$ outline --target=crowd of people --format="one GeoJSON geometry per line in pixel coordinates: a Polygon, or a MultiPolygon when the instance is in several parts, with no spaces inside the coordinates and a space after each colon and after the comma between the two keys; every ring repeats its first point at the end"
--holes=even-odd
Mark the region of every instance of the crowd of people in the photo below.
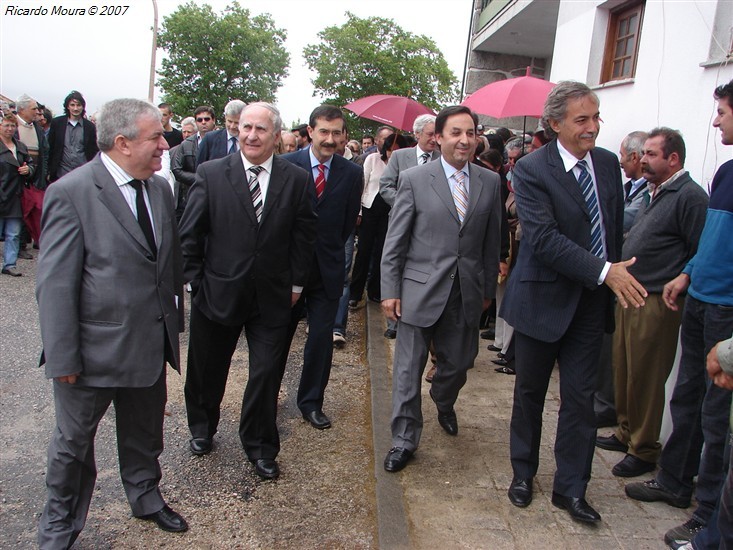
{"type": "MultiPolygon", "coordinates": [[[[3,275],[21,277],[16,261],[25,246],[38,247],[37,295],[47,377],[53,380],[57,426],[48,449],[47,501],[38,529],[41,548],[70,548],[84,526],[96,478],[93,449],[96,427],[111,403],[115,404],[121,479],[133,514],[173,533],[188,529],[185,519],[166,504],[159,490],[167,364],[181,371],[178,336],[184,330],[184,290],[190,292],[190,332],[184,392],[192,455],[212,453],[232,357],[242,332],[248,341],[249,375],[242,402],[238,436],[256,475],[269,480],[279,477],[277,400],[295,331],[304,318],[308,329],[296,402],[305,421],[320,431],[332,427],[323,405],[335,348],[346,346],[348,313],[371,301],[379,303],[387,321],[385,338],[395,338],[392,399],[392,444],[383,464],[388,473],[405,469],[419,447],[423,423],[421,388],[424,376],[443,431],[455,437],[460,429],[455,406],[484,337],[495,355],[496,372],[516,376],[509,442],[513,477],[507,493],[510,503],[521,508],[531,505],[538,467],[545,396],[553,368],[559,368],[561,401],[556,438],[552,503],[580,522],[597,524],[602,516],[585,498],[595,446],[624,454],[611,473],[628,479],[656,471],[655,478],[626,485],[628,497],[687,509],[694,496],[698,506],[688,521],[664,534],[670,548],[733,548],[733,475],[728,444],[733,382],[733,253],[727,233],[733,229],[733,161],[720,166],[708,195],[684,168],[686,151],[682,134],[668,127],[630,131],[617,154],[595,146],[600,117],[599,98],[586,85],[566,80],[551,90],[538,132],[515,135],[505,128],[486,131],[469,108],[455,105],[416,119],[410,135],[386,126],[352,141],[342,110],[329,104],[315,108],[306,124],[287,130],[273,104],[232,100],[224,107],[221,129],[213,106],[201,106],[175,124],[171,105],[124,99],[110,101],[89,118],[82,93],[71,91],[58,118],[27,94],[3,108],[0,132],[0,220],[4,240],[3,275]],[[679,334],[680,369],[669,405],[673,430],[663,446],[660,441],[666,382],[674,366],[679,334]]],[[[733,145],[733,81],[714,90],[719,112],[713,123],[726,145],[733,145]]]]}

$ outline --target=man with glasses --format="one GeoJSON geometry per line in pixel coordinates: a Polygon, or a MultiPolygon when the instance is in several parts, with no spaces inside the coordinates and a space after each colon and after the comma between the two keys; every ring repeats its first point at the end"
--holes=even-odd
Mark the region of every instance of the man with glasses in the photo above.
{"type": "Polygon", "coordinates": [[[198,132],[183,141],[174,155],[171,156],[171,170],[179,185],[176,208],[176,215],[179,222],[185,208],[188,190],[195,180],[199,144],[206,134],[216,127],[216,119],[213,107],[209,106],[199,106],[193,114],[198,132]]]}
{"type": "Polygon", "coordinates": [[[247,103],[236,99],[228,102],[224,108],[225,128],[211,132],[201,141],[197,155],[197,163],[200,164],[206,161],[224,157],[228,155],[239,151],[239,143],[238,139],[240,115],[247,103]]]}

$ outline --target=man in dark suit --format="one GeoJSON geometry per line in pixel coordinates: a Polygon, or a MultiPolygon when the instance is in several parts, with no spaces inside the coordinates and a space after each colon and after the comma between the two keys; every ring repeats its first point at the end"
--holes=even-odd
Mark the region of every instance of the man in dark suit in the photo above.
{"type": "MultiPolygon", "coordinates": [[[[304,418],[319,430],[331,427],[330,419],[323,413],[324,392],[329,380],[333,353],[332,334],[339,302],[344,289],[345,271],[345,243],[354,229],[359,211],[363,184],[363,172],[360,167],[335,153],[345,129],[344,114],[335,106],[323,105],[316,108],[310,115],[308,130],[312,143],[310,148],[287,154],[283,158],[304,169],[309,173],[308,188],[313,207],[318,217],[315,253],[308,278],[300,301],[293,310],[288,339],[290,344],[305,307],[307,311],[309,332],[304,351],[304,362],[298,391],[297,404],[304,418]]],[[[284,369],[287,358],[287,349],[280,359],[280,368],[284,369]]]]}
{"type": "Polygon", "coordinates": [[[210,132],[202,139],[199,145],[197,153],[197,166],[206,161],[224,157],[239,150],[238,132],[239,128],[240,115],[246,104],[240,100],[231,100],[225,107],[224,111],[225,119],[225,128],[210,132]]]}
{"type": "Polygon", "coordinates": [[[181,237],[185,266],[185,277],[192,285],[191,329],[185,393],[192,452],[200,456],[211,451],[220,416],[220,407],[232,358],[241,332],[245,330],[249,348],[249,379],[244,393],[239,432],[242,445],[257,474],[264,478],[278,478],[279,468],[275,459],[280,449],[276,420],[277,400],[284,369],[279,363],[280,356],[287,354],[291,308],[297,301],[307,278],[315,237],[316,220],[308,191],[308,173],[274,155],[282,124],[278,110],[268,103],[253,103],[243,109],[238,133],[241,152],[200,166],[181,223],[181,237]]]}
{"type": "Polygon", "coordinates": [[[102,155],[52,184],[46,194],[37,281],[37,296],[47,376],[53,380],[57,427],[49,444],[47,478],[48,500],[39,524],[39,546],[44,549],[70,548],[85,524],[95,482],[94,441],[97,426],[112,401],[115,407],[119,465],[123,485],[134,516],[152,521],[165,531],[186,531],[186,521],[167,506],[158,488],[161,476],[158,458],[163,449],[163,424],[166,396],[166,362],[179,371],[178,335],[183,325],[183,281],[179,242],[169,183],[152,174],[161,168],[161,156],[167,148],[157,107],[136,99],[118,99],[103,105],[98,118],[98,139],[102,155]]]}
{"type": "Polygon", "coordinates": [[[434,374],[430,394],[437,407],[439,424],[450,435],[458,435],[458,425],[454,405],[478,352],[478,331],[481,314],[489,305],[494,297],[499,267],[500,227],[502,206],[499,175],[472,164],[476,146],[477,116],[464,106],[451,106],[441,110],[435,121],[435,136],[441,148],[441,159],[409,169],[400,174],[400,186],[392,211],[381,264],[382,275],[381,294],[383,312],[394,321],[399,321],[394,358],[392,400],[392,447],[384,461],[385,471],[396,472],[403,469],[419,445],[423,423],[421,404],[421,380],[427,357],[429,343],[433,343],[441,368],[434,374]]]}
{"type": "Polygon", "coordinates": [[[574,519],[586,522],[600,522],[600,516],[585,500],[586,487],[590,478],[596,431],[593,400],[597,379],[597,368],[604,330],[613,326],[613,290],[622,308],[643,306],[646,290],[625,270],[636,258],[617,263],[621,254],[624,202],[618,160],[611,152],[594,147],[600,120],[598,98],[586,85],[575,82],[560,82],[546,100],[542,121],[545,131],[557,139],[516,162],[513,182],[518,214],[523,231],[522,250],[509,283],[500,314],[515,329],[516,349],[516,380],[510,434],[510,453],[514,476],[508,492],[511,503],[522,508],[531,502],[534,477],[538,469],[543,407],[550,376],[556,360],[559,364],[561,401],[555,448],[556,470],[552,499],[554,505],[567,510],[574,519]]]}
{"type": "Polygon", "coordinates": [[[73,90],[64,100],[64,115],[55,118],[51,121],[48,135],[49,151],[48,173],[50,182],[55,181],[72,170],[91,160],[98,152],[96,128],[90,121],[85,118],[85,109],[86,103],[81,93],[73,90]]]}

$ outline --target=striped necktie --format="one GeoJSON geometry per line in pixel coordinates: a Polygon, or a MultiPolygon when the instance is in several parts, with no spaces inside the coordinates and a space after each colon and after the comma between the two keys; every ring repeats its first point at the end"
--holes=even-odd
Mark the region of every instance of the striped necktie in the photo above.
{"type": "Polygon", "coordinates": [[[228,154],[230,154],[234,153],[238,150],[237,145],[237,138],[233,136],[229,138],[230,145],[228,150],[228,154]]]}
{"type": "Polygon", "coordinates": [[[320,199],[325,189],[325,185],[326,181],[325,176],[325,164],[320,164],[317,166],[318,170],[318,175],[315,184],[317,198],[320,199]]]}
{"type": "Polygon", "coordinates": [[[422,165],[427,163],[430,155],[429,153],[424,153],[420,156],[420,160],[419,164],[422,165]]]}
{"type": "Polygon", "coordinates": [[[463,223],[468,203],[468,198],[465,183],[465,173],[462,171],[458,171],[454,173],[453,177],[456,183],[453,192],[453,197],[460,223],[463,223]]]}
{"type": "Polygon", "coordinates": [[[576,164],[580,170],[578,181],[588,209],[591,221],[591,243],[590,252],[600,258],[604,258],[602,236],[602,230],[600,218],[600,213],[598,201],[592,178],[587,168],[586,160],[581,160],[576,164]]]}
{"type": "Polygon", "coordinates": [[[263,206],[262,194],[258,179],[259,174],[265,169],[260,166],[252,166],[247,170],[251,173],[248,184],[251,195],[256,216],[258,223],[260,222],[262,216],[263,206]]]}

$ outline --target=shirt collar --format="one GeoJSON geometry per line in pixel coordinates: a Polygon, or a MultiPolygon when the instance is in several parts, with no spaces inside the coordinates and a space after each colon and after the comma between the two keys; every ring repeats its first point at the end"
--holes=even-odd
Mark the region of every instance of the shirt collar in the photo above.
{"type": "Polygon", "coordinates": [[[566,172],[570,172],[577,164],[579,160],[584,160],[592,170],[593,166],[591,155],[589,150],[582,159],[579,159],[576,157],[565,148],[559,140],[556,140],[557,145],[560,156],[563,162],[564,167],[566,172]]]}
{"type": "Polygon", "coordinates": [[[313,169],[320,164],[324,164],[329,171],[333,159],[333,155],[328,161],[322,163],[315,157],[312,151],[312,147],[308,147],[308,151],[310,159],[310,164],[313,169]]]}
{"type": "Polygon", "coordinates": [[[242,159],[245,171],[245,172],[254,166],[261,166],[268,174],[272,174],[272,168],[274,155],[272,155],[264,162],[258,165],[251,163],[240,150],[240,155],[242,159]]]}
{"type": "Polygon", "coordinates": [[[416,145],[415,147],[417,159],[420,159],[423,154],[428,154],[428,159],[432,158],[432,154],[428,152],[421,149],[419,145],[416,145]]]}
{"type": "MultiPolygon", "coordinates": [[[[458,170],[454,167],[446,162],[444,158],[441,155],[440,160],[447,179],[450,179],[458,170]]],[[[463,171],[467,178],[469,177],[469,163],[466,163],[459,171],[463,171]]]]}
{"type": "Polygon", "coordinates": [[[117,186],[121,186],[127,184],[132,180],[135,179],[130,175],[105,153],[101,151],[100,157],[102,162],[114,180],[117,186]]]}

